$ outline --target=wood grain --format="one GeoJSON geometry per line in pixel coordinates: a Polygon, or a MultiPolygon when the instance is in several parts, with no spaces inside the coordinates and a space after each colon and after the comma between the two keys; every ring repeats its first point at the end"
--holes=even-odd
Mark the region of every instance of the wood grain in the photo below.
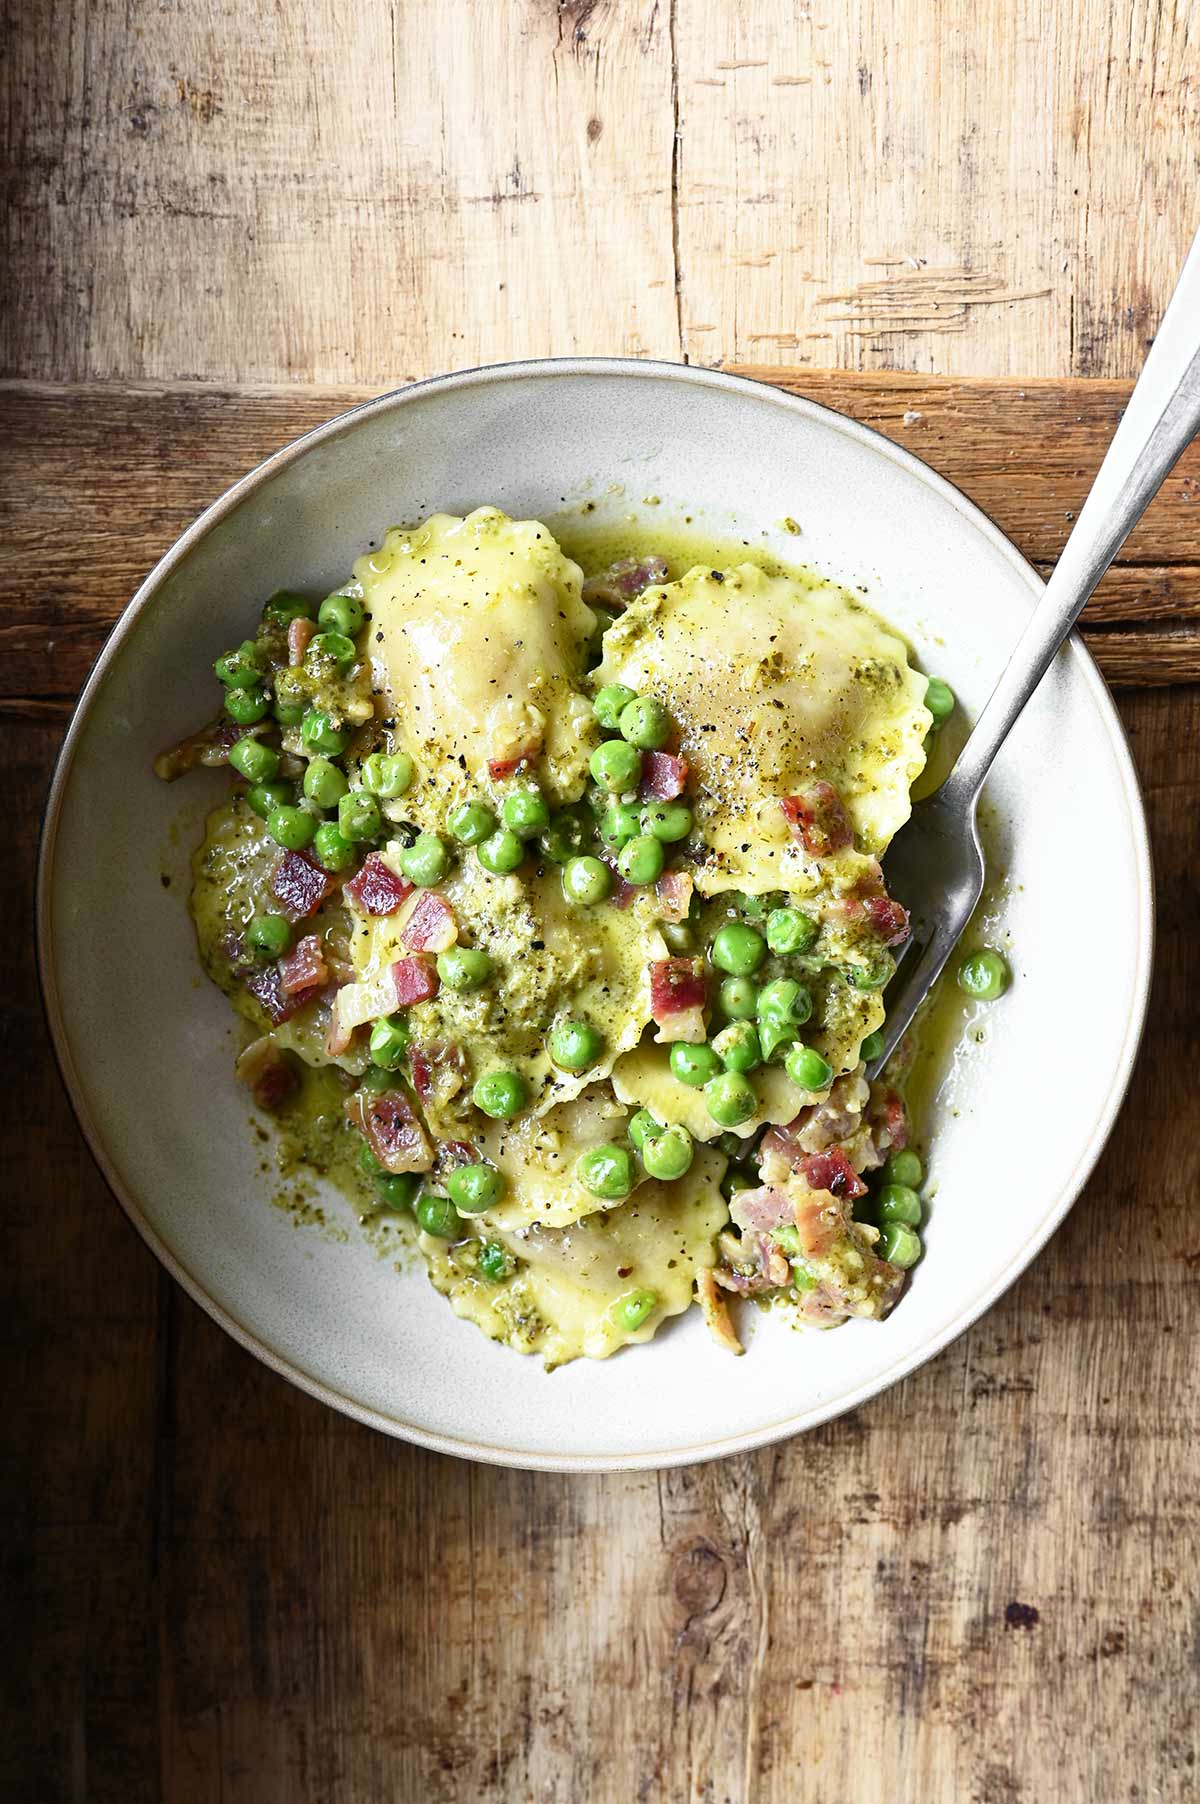
{"type": "MultiPolygon", "coordinates": [[[[1146,789],[1159,885],[1160,956],[1147,1037],[1129,1101],[1095,1178],[1052,1244],[998,1306],[942,1356],[884,1397],[806,1437],[759,1454],[677,1473],[573,1478],[505,1473],[407,1449],[329,1412],[252,1361],[159,1273],[88,1163],[51,1067],[25,934],[12,944],[0,1078],[22,1105],[5,1123],[0,1312],[10,1370],[0,1491],[0,1577],[7,1611],[0,1707],[0,1796],[104,1804],[487,1804],[707,1800],[712,1804],[853,1804],[1182,1801],[1196,1797],[1195,1631],[1200,1575],[1200,1461],[1190,1396],[1200,1350],[1194,999],[1200,979],[1194,823],[1200,810],[1200,690],[1127,695],[1122,709],[1146,789]]],[[[28,919],[38,805],[58,736],[43,726],[4,735],[10,854],[0,865],[5,920],[28,919]]]]}
{"type": "Polygon", "coordinates": [[[985,375],[1133,375],[1195,227],[1193,197],[1200,156],[1200,16],[1188,0],[1003,0],[857,0],[853,6],[695,0],[369,0],[348,13],[328,0],[297,7],[203,6],[196,0],[42,0],[13,10],[6,57],[4,264],[20,272],[0,334],[0,373],[63,380],[95,377],[370,383],[379,388],[442,369],[515,356],[592,352],[985,375]]]}
{"type": "MultiPolygon", "coordinates": [[[[363,388],[215,388],[204,385],[53,385],[0,384],[0,451],[10,470],[0,501],[0,712],[28,719],[30,702],[52,706],[75,694],[113,621],[139,582],[184,527],[235,478],[276,447],[367,396],[363,388]]],[[[848,413],[916,452],[978,502],[1044,571],[1052,567],[1123,409],[1129,384],[1093,381],[1009,383],[757,369],[749,372],[848,413]]],[[[1200,446],[1193,446],[1169,479],[1084,615],[1085,638],[1109,681],[1126,687],[1200,681],[1200,446]]]]}

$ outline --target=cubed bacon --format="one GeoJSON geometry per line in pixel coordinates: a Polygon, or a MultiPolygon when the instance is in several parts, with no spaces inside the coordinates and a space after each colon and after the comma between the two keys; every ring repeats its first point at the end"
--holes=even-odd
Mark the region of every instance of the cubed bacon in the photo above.
{"type": "Polygon", "coordinates": [[[254,1101],[259,1107],[272,1112],[277,1111],[298,1088],[299,1079],[295,1063],[267,1034],[250,1043],[238,1057],[235,1063],[236,1074],[249,1088],[254,1101]]]}
{"type": "Polygon", "coordinates": [[[627,910],[636,899],[639,893],[639,887],[628,883],[617,867],[611,855],[605,854],[602,859],[609,867],[611,874],[611,884],[608,901],[621,912],[627,910]]]}
{"type": "Polygon", "coordinates": [[[287,851],[274,868],[270,882],[272,892],[281,905],[283,913],[291,923],[314,914],[335,886],[332,878],[302,852],[287,851]]]}
{"type": "Polygon", "coordinates": [[[345,1104],[345,1115],[363,1134],[371,1151],[388,1172],[396,1173],[429,1171],[433,1164],[432,1148],[409,1099],[403,1090],[397,1087],[374,1093],[356,1092],[345,1104]]]}
{"type": "Polygon", "coordinates": [[[438,977],[429,959],[423,953],[397,960],[391,968],[396,994],[396,1006],[402,1008],[431,999],[438,991],[438,977]]]}
{"type": "Polygon", "coordinates": [[[768,1233],[777,1228],[791,1224],[793,1216],[792,1200],[784,1189],[769,1185],[763,1185],[753,1189],[735,1192],[730,1205],[730,1217],[741,1229],[768,1233]]]}
{"type": "Polygon", "coordinates": [[[814,1192],[810,1197],[797,1200],[794,1209],[794,1220],[802,1253],[808,1258],[819,1259],[826,1258],[845,1237],[846,1226],[841,1206],[822,1192],[814,1192]]]}
{"type": "Polygon", "coordinates": [[[866,914],[874,929],[885,945],[894,946],[905,940],[909,932],[909,920],[908,913],[901,903],[884,895],[867,897],[863,904],[866,914]]]}
{"type": "Polygon", "coordinates": [[[422,1103],[444,1107],[462,1090],[466,1075],[466,1060],[460,1048],[443,1042],[424,1045],[412,1044],[408,1054],[413,1086],[422,1103]]]}
{"type": "Polygon", "coordinates": [[[343,893],[359,911],[376,916],[386,916],[394,913],[411,893],[413,886],[404,878],[395,872],[379,853],[371,852],[355,876],[343,885],[343,893]]]}
{"type": "Polygon", "coordinates": [[[825,858],[850,846],[853,840],[853,833],[842,799],[832,784],[822,779],[814,782],[799,794],[781,799],[781,808],[794,835],[813,858],[825,858]]]}
{"type": "Polygon", "coordinates": [[[686,920],[691,906],[694,885],[691,873],[683,871],[665,871],[655,885],[659,919],[676,923],[686,920]]]}
{"type": "Polygon", "coordinates": [[[667,1023],[673,1016],[689,1010],[703,1007],[707,993],[703,960],[683,957],[672,957],[653,962],[650,967],[651,1011],[653,1018],[661,1024],[667,1023]]]}
{"type": "Polygon", "coordinates": [[[888,1152],[904,1148],[908,1144],[909,1130],[905,1103],[894,1089],[876,1084],[872,1088],[867,1113],[872,1145],[878,1163],[882,1163],[888,1152]]]}
{"type": "Polygon", "coordinates": [[[587,579],[582,586],[582,598],[590,604],[596,603],[614,610],[624,607],[647,587],[667,581],[668,565],[661,557],[652,555],[643,558],[629,557],[618,560],[603,571],[587,579]]]}
{"type": "Polygon", "coordinates": [[[532,739],[496,758],[489,758],[487,766],[489,776],[494,780],[502,780],[509,777],[538,758],[542,750],[542,740],[532,739]]]}
{"type": "Polygon", "coordinates": [[[337,1060],[350,1049],[357,1029],[345,1023],[339,1014],[336,1003],[331,1011],[330,1023],[325,1042],[325,1052],[330,1059],[337,1060]]]}
{"type": "Polygon", "coordinates": [[[839,1198],[855,1198],[866,1193],[866,1187],[843,1150],[836,1146],[827,1150],[805,1156],[798,1168],[812,1190],[828,1192],[839,1198]]]}
{"type": "Polygon", "coordinates": [[[153,761],[154,772],[161,781],[173,782],[197,766],[218,767],[228,764],[228,753],[234,743],[253,729],[235,724],[227,715],[223,714],[199,731],[187,736],[173,746],[158,754],[153,761]]]}
{"type": "Polygon", "coordinates": [[[671,800],[682,794],[686,785],[689,767],[686,759],[664,751],[648,751],[643,754],[642,768],[639,793],[643,799],[671,800]]]}
{"type": "Polygon", "coordinates": [[[259,1002],[274,1027],[287,1021],[319,993],[321,985],[316,985],[289,993],[284,991],[280,968],[276,963],[252,970],[244,976],[245,989],[259,1002]]]}
{"type": "Polygon", "coordinates": [[[309,643],[316,632],[316,624],[308,617],[298,616],[290,620],[287,634],[288,662],[291,667],[302,666],[309,643]]]}
{"type": "Polygon", "coordinates": [[[455,1140],[441,1142],[439,1148],[439,1163],[452,1167],[477,1162],[479,1155],[471,1144],[455,1140]]]}
{"type": "Polygon", "coordinates": [[[457,936],[457,925],[452,908],[442,895],[434,889],[424,889],[415,896],[399,934],[400,942],[413,952],[442,953],[455,943],[457,936]]]}
{"type": "Polygon", "coordinates": [[[330,979],[320,937],[314,934],[304,936],[288,954],[279,961],[280,986],[284,995],[291,996],[304,990],[323,987],[330,979]]]}

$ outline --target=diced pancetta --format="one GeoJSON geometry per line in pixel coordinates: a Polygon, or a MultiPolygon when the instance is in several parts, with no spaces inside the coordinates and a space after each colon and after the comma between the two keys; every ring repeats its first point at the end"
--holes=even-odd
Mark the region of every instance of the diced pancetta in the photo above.
{"type": "Polygon", "coordinates": [[[372,1093],[357,1091],[345,1104],[345,1115],[363,1134],[371,1151],[388,1172],[397,1173],[429,1171],[433,1164],[433,1151],[406,1093],[399,1087],[372,1093]]]}
{"type": "Polygon", "coordinates": [[[284,995],[290,996],[307,989],[323,987],[330,979],[320,936],[313,934],[302,937],[291,951],[279,961],[280,986],[284,995]]]}
{"type": "Polygon", "coordinates": [[[494,780],[502,780],[512,776],[538,758],[542,750],[542,740],[533,739],[494,758],[489,758],[487,765],[489,776],[494,780]]]}
{"type": "Polygon", "coordinates": [[[270,882],[271,889],[287,919],[293,923],[315,913],[335,886],[332,877],[302,853],[288,850],[276,864],[270,882]]]}
{"type": "Polygon", "coordinates": [[[291,667],[302,666],[309,643],[317,630],[315,622],[305,616],[297,616],[289,622],[287,634],[288,662],[291,667]]]}
{"type": "Polygon", "coordinates": [[[691,872],[674,870],[664,872],[658,879],[655,888],[659,918],[664,921],[678,923],[687,919],[693,896],[694,882],[691,872]]]}
{"type": "Polygon", "coordinates": [[[790,1225],[793,1219],[792,1199],[784,1189],[769,1185],[763,1185],[756,1188],[735,1192],[730,1203],[730,1217],[741,1229],[767,1233],[777,1228],[790,1225]]]}
{"type": "Polygon", "coordinates": [[[454,944],[458,936],[457,924],[451,906],[436,889],[423,889],[412,899],[407,916],[401,926],[399,936],[401,943],[413,952],[441,953],[454,944]]]}
{"type": "Polygon", "coordinates": [[[850,846],[853,841],[853,832],[842,800],[834,786],[820,778],[796,795],[781,799],[781,807],[789,826],[808,854],[815,858],[825,858],[850,846]]]}
{"type": "Polygon", "coordinates": [[[256,1104],[263,1109],[273,1112],[278,1110],[298,1088],[299,1076],[294,1062],[267,1034],[248,1045],[235,1061],[235,1073],[247,1085],[256,1104]]]}
{"type": "Polygon", "coordinates": [[[272,964],[252,969],[245,974],[243,980],[246,989],[262,1007],[274,1027],[280,1025],[292,1017],[318,994],[322,986],[318,984],[290,993],[284,991],[279,964],[272,964]]]}
{"type": "Polygon", "coordinates": [[[395,1006],[402,1008],[431,999],[437,992],[439,986],[437,974],[430,961],[423,953],[397,960],[390,969],[395,988],[396,1000],[395,1006]]]}
{"type": "Polygon", "coordinates": [[[904,941],[909,935],[909,914],[901,903],[884,895],[866,897],[863,902],[864,911],[874,930],[886,946],[894,946],[904,941]]]}
{"type": "Polygon", "coordinates": [[[653,555],[644,557],[629,557],[618,560],[603,571],[587,579],[582,586],[583,601],[615,610],[623,608],[647,587],[668,580],[668,565],[663,558],[653,555]]]}
{"type": "Polygon", "coordinates": [[[357,874],[343,885],[343,893],[359,911],[375,916],[386,916],[395,912],[412,892],[413,886],[402,876],[395,872],[379,853],[373,851],[364,861],[357,874]]]}
{"type": "Polygon", "coordinates": [[[660,1030],[656,1036],[657,1042],[682,1041],[699,1044],[706,1036],[703,1009],[707,993],[703,960],[683,957],[675,957],[650,963],[650,991],[651,1013],[660,1030]]]}
{"type": "Polygon", "coordinates": [[[672,800],[680,796],[686,785],[689,767],[686,759],[664,751],[647,751],[643,755],[639,792],[642,799],[672,800]]]}

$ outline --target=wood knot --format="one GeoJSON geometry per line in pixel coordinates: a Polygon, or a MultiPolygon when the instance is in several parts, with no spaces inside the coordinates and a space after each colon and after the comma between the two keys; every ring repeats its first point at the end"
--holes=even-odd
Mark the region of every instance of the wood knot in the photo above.
{"type": "Polygon", "coordinates": [[[684,1545],[674,1559],[673,1587],[678,1602],[691,1618],[711,1613],[721,1603],[726,1587],[728,1574],[724,1560],[716,1548],[707,1540],[698,1538],[684,1545]]]}

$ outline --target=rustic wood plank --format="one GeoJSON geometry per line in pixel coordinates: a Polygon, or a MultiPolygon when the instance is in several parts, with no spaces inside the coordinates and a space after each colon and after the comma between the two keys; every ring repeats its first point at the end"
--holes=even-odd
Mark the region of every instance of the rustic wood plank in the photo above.
{"type": "MultiPolygon", "coordinates": [[[[0,450],[10,471],[0,502],[0,708],[27,710],[28,697],[52,704],[76,692],[113,621],[142,577],[187,523],[232,480],[277,446],[366,396],[361,388],[218,389],[193,385],[84,385],[0,384],[0,450]]],[[[911,448],[971,495],[1045,570],[1064,541],[1124,404],[1128,384],[1083,382],[1021,384],[758,370],[752,372],[846,412],[911,448]]],[[[1193,446],[1164,487],[1083,618],[1089,644],[1109,680],[1122,686],[1200,681],[1200,446],[1193,446]]]]}
{"type": "Polygon", "coordinates": [[[697,0],[502,0],[363,4],[349,17],[330,0],[291,9],[49,0],[14,10],[6,55],[5,266],[21,273],[0,326],[0,371],[27,376],[391,382],[490,359],[576,351],[967,373],[1133,375],[1164,306],[1192,230],[1200,128],[1195,102],[1196,14],[1183,0],[1080,0],[1073,6],[872,0],[830,9],[697,0]]]}
{"type": "MultiPolygon", "coordinates": [[[[943,1356],[884,1397],[807,1437],[757,1455],[676,1473],[584,1479],[505,1473],[407,1449],[329,1412],[252,1361],[159,1274],[88,1166],[52,1072],[37,1011],[28,941],[17,938],[3,1078],[24,1106],[6,1125],[1,1319],[15,1371],[6,1414],[14,1457],[0,1488],[0,1574],[8,1607],[0,1724],[0,1789],[5,1796],[228,1804],[575,1803],[580,1799],[796,1804],[920,1797],[932,1804],[1195,1798],[1194,1611],[1200,1580],[1200,1457],[1186,1402],[1200,1350],[1195,1224],[1195,821],[1200,805],[1200,690],[1128,695],[1122,707],[1147,794],[1160,894],[1160,958],[1146,1043],[1127,1108],[1089,1190],[1045,1253],[992,1312],[943,1356]]],[[[7,919],[27,918],[37,810],[56,734],[22,725],[0,741],[10,784],[10,856],[0,868],[7,919]]]]}

